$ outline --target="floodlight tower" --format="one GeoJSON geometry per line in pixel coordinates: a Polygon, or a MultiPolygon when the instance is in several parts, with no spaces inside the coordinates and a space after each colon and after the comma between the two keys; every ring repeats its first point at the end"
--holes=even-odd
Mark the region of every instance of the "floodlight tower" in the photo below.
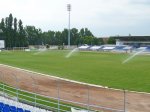
{"type": "Polygon", "coordinates": [[[71,4],[67,4],[67,10],[69,13],[68,26],[68,48],[70,48],[70,14],[71,8],[71,4]]]}

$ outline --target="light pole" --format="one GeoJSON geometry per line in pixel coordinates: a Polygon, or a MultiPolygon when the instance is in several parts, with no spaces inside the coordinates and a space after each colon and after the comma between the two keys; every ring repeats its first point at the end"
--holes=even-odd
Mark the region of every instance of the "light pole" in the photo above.
{"type": "Polygon", "coordinates": [[[70,14],[71,8],[71,4],[67,4],[67,11],[69,12],[69,16],[68,20],[69,18],[68,23],[68,48],[70,48],[70,14]]]}

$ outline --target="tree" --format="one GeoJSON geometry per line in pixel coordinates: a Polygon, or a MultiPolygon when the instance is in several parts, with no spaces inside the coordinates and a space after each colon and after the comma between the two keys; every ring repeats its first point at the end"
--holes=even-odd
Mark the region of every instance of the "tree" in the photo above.
{"type": "Polygon", "coordinates": [[[78,45],[86,44],[93,45],[94,44],[93,41],[94,37],[90,30],[87,29],[89,28],[82,28],[79,33],[79,38],[77,39],[78,45]]]}
{"type": "Polygon", "coordinates": [[[16,47],[17,47],[17,45],[19,42],[17,29],[17,18],[14,18],[14,25],[13,38],[13,46],[16,47]]]}
{"type": "Polygon", "coordinates": [[[87,29],[89,28],[85,28],[85,32],[84,30],[85,36],[90,36],[94,37],[90,30],[87,29]]]}
{"type": "Polygon", "coordinates": [[[5,27],[7,30],[8,26],[8,17],[6,17],[5,20],[5,27]]]}
{"type": "Polygon", "coordinates": [[[27,26],[24,28],[27,36],[27,38],[29,45],[38,45],[47,44],[45,39],[46,35],[47,34],[42,34],[42,30],[40,28],[38,29],[34,27],[36,26],[27,26]]]}
{"type": "MultiPolygon", "coordinates": [[[[10,15],[4,19],[4,18],[1,19],[0,28],[1,29],[3,30],[3,33],[6,45],[7,48],[18,47],[24,47],[30,45],[47,45],[45,44],[54,45],[68,45],[68,29],[64,29],[63,31],[52,31],[50,30],[46,32],[41,32],[43,31],[39,28],[34,27],[36,26],[29,26],[23,27],[23,23],[20,19],[18,22],[16,16],[13,20],[13,18],[12,14],[8,14],[10,15]]],[[[88,28],[83,28],[79,30],[75,28],[72,28],[71,31],[71,45],[79,45],[83,44],[96,45],[102,43],[99,39],[95,38],[92,33],[88,28]]]]}
{"type": "Polygon", "coordinates": [[[83,42],[84,44],[93,45],[92,41],[93,39],[93,37],[91,36],[86,36],[83,38],[83,42]]]}
{"type": "Polygon", "coordinates": [[[56,42],[55,45],[62,45],[63,43],[63,41],[61,37],[61,32],[59,31],[58,30],[55,34],[55,38],[56,42]]]}
{"type": "Polygon", "coordinates": [[[98,38],[94,37],[92,41],[92,44],[95,45],[100,45],[104,44],[104,43],[102,38],[98,38]]]}
{"type": "Polygon", "coordinates": [[[3,17],[1,20],[0,26],[0,30],[1,29],[4,31],[5,26],[4,19],[3,17]]]}
{"type": "Polygon", "coordinates": [[[116,42],[115,38],[111,37],[109,38],[107,43],[110,44],[115,44],[116,42]]]}
{"type": "Polygon", "coordinates": [[[39,29],[36,29],[37,41],[37,45],[42,45],[43,43],[42,35],[42,31],[39,27],[39,29]]]}
{"type": "Polygon", "coordinates": [[[14,32],[17,32],[17,18],[14,18],[14,32]]]}
{"type": "Polygon", "coordinates": [[[5,29],[5,28],[4,24],[5,26],[4,19],[3,17],[1,20],[0,27],[0,31],[1,29],[0,34],[0,38],[1,40],[5,40],[4,34],[5,32],[4,33],[5,29]]]}
{"type": "Polygon", "coordinates": [[[73,28],[71,30],[71,45],[78,45],[78,41],[77,40],[79,39],[79,35],[78,30],[79,29],[73,28]]]}
{"type": "Polygon", "coordinates": [[[80,38],[85,36],[85,33],[84,28],[82,28],[79,33],[80,37],[80,38]]]}
{"type": "Polygon", "coordinates": [[[13,17],[11,13],[8,18],[8,29],[11,30],[12,30],[13,21],[13,17]]]}
{"type": "Polygon", "coordinates": [[[33,26],[26,26],[25,29],[26,35],[27,33],[27,37],[29,44],[30,45],[36,45],[36,36],[37,38],[36,32],[36,28],[33,26]]]}
{"type": "Polygon", "coordinates": [[[13,18],[12,14],[10,14],[7,21],[8,21],[8,27],[7,31],[8,29],[7,35],[9,46],[8,45],[9,48],[13,47],[13,31],[12,27],[13,23],[13,18]]]}
{"type": "Polygon", "coordinates": [[[56,45],[57,38],[56,40],[55,36],[55,32],[54,31],[50,31],[50,29],[47,33],[48,36],[47,39],[50,45],[56,45]]]}
{"type": "Polygon", "coordinates": [[[62,40],[63,38],[63,43],[66,45],[68,45],[68,29],[64,29],[61,34],[62,40]]]}
{"type": "Polygon", "coordinates": [[[21,20],[20,19],[18,23],[18,27],[19,39],[19,47],[26,47],[28,44],[27,37],[25,31],[23,27],[23,24],[21,20]]]}

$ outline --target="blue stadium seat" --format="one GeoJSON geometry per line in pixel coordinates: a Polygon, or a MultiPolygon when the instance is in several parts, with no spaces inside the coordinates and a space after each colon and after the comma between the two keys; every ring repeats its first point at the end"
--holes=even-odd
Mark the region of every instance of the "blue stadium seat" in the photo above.
{"type": "Polygon", "coordinates": [[[23,112],[30,112],[32,111],[26,110],[23,112]]]}
{"type": "Polygon", "coordinates": [[[116,46],[115,49],[118,50],[123,50],[124,47],[125,49],[125,46],[116,46]]]}
{"type": "Polygon", "coordinates": [[[17,108],[14,106],[10,106],[10,111],[13,112],[17,112],[17,108]]]}
{"type": "Polygon", "coordinates": [[[149,45],[146,49],[146,50],[150,51],[150,47],[149,45]]]}
{"type": "Polygon", "coordinates": [[[4,107],[4,103],[0,102],[0,106],[4,107]]]}
{"type": "Polygon", "coordinates": [[[0,112],[3,110],[3,107],[0,106],[0,112]]]}
{"type": "Polygon", "coordinates": [[[17,108],[17,112],[24,112],[22,108],[17,108]]]}
{"type": "Polygon", "coordinates": [[[5,104],[1,102],[0,103],[0,112],[32,112],[29,110],[25,110],[22,108],[17,108],[17,107],[6,104],[5,104]]]}
{"type": "Polygon", "coordinates": [[[4,106],[4,103],[0,102],[0,111],[2,111],[4,106]]]}
{"type": "Polygon", "coordinates": [[[3,108],[3,112],[10,112],[10,106],[7,104],[5,104],[3,108]]]}

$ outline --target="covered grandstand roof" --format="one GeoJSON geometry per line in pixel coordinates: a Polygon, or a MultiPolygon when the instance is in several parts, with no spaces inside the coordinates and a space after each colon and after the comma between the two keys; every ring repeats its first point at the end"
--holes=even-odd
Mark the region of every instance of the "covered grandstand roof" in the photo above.
{"type": "Polygon", "coordinates": [[[122,41],[150,41],[150,36],[112,36],[112,38],[118,39],[122,41]]]}
{"type": "Polygon", "coordinates": [[[85,45],[78,47],[80,49],[86,49],[90,47],[91,46],[85,45]]]}
{"type": "Polygon", "coordinates": [[[139,47],[138,50],[144,50],[148,47],[139,47]]]}
{"type": "Polygon", "coordinates": [[[102,49],[104,50],[111,50],[115,48],[116,47],[109,46],[107,46],[102,49]]]}
{"type": "Polygon", "coordinates": [[[93,46],[89,48],[91,49],[89,50],[97,50],[103,47],[101,46],[93,46]]]}

